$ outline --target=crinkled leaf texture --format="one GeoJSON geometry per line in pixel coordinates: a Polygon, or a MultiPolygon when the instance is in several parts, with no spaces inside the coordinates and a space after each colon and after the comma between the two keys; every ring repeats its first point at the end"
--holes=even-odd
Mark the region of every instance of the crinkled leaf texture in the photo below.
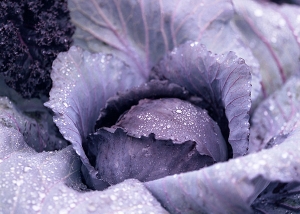
{"type": "Polygon", "coordinates": [[[81,213],[79,214],[92,212],[101,213],[113,213],[117,212],[136,213],[167,213],[140,182],[133,180],[128,180],[106,190],[101,192],[97,191],[89,192],[84,191],[86,187],[81,183],[80,172],[81,161],[74,151],[71,146],[69,146],[57,152],[47,152],[37,153],[26,144],[21,133],[15,128],[4,122],[1,117],[0,126],[0,198],[1,204],[0,209],[0,213],[22,213],[26,214],[37,213],[81,213]]]}
{"type": "Polygon", "coordinates": [[[241,34],[245,43],[251,48],[252,52],[259,62],[261,70],[262,80],[262,85],[265,95],[269,95],[280,87],[290,77],[299,71],[300,67],[300,61],[298,60],[300,56],[300,8],[297,6],[284,4],[279,6],[279,5],[265,1],[257,1],[249,0],[246,5],[243,1],[237,0],[233,0],[234,7],[237,14],[234,22],[241,34]]]}
{"type": "Polygon", "coordinates": [[[86,139],[87,135],[94,132],[94,126],[100,112],[100,109],[104,107],[107,99],[112,96],[116,95],[117,91],[122,91],[141,84],[144,82],[144,78],[132,71],[128,65],[111,55],[107,55],[100,53],[92,54],[87,51],[83,51],[81,48],[73,46],[68,52],[60,53],[54,62],[51,77],[53,81],[53,87],[50,92],[50,100],[44,104],[52,109],[55,114],[54,120],[63,136],[72,143],[73,147],[81,159],[90,174],[95,175],[96,173],[93,167],[91,167],[82,146],[82,142],[86,139]]]}
{"type": "Polygon", "coordinates": [[[251,120],[252,125],[250,131],[250,141],[249,152],[255,152],[265,148],[271,146],[276,142],[278,143],[278,140],[274,141],[274,138],[285,138],[290,132],[294,130],[299,126],[300,110],[300,77],[291,77],[282,88],[274,93],[260,104],[256,110],[251,120]]]}
{"type": "Polygon", "coordinates": [[[290,134],[283,143],[275,147],[242,157],[237,158],[224,163],[218,163],[212,166],[196,171],[167,177],[157,180],[149,182],[145,184],[155,197],[172,213],[212,213],[216,214],[233,213],[252,213],[253,211],[250,207],[254,200],[258,195],[271,181],[290,182],[300,182],[300,149],[299,145],[300,137],[300,130],[298,129],[290,134]]]}
{"type": "Polygon", "coordinates": [[[218,54],[226,53],[230,51],[236,52],[239,56],[247,60],[247,64],[252,67],[251,71],[253,76],[252,83],[252,99],[256,104],[262,97],[262,92],[260,84],[261,79],[258,62],[253,56],[252,52],[242,40],[240,35],[232,27],[230,21],[234,17],[234,12],[231,0],[190,0],[186,1],[176,0],[171,1],[167,0],[154,1],[150,0],[138,0],[128,1],[116,0],[112,1],[100,0],[87,1],[81,0],[69,0],[68,3],[72,22],[77,27],[74,36],[74,44],[84,48],[93,52],[100,52],[111,53],[127,62],[133,69],[147,77],[151,69],[167,52],[172,50],[179,45],[189,40],[198,41],[203,44],[211,51],[218,54]]]}
{"type": "Polygon", "coordinates": [[[248,147],[249,125],[249,113],[251,105],[250,95],[251,87],[251,76],[250,69],[245,63],[243,59],[239,58],[232,52],[219,56],[207,51],[205,47],[195,42],[186,42],[164,57],[162,61],[155,67],[154,72],[159,78],[168,80],[184,87],[191,93],[203,98],[203,105],[208,111],[211,117],[218,122],[219,126],[222,131],[224,137],[228,137],[228,140],[232,147],[234,157],[246,154],[248,147]],[[229,137],[228,134],[228,126],[229,128],[229,137]]]}

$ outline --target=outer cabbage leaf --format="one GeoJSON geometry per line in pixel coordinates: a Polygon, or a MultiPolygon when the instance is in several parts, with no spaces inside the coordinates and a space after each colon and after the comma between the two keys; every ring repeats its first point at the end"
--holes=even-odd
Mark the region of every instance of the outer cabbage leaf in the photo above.
{"type": "Polygon", "coordinates": [[[243,59],[239,58],[232,52],[220,56],[211,54],[202,46],[196,42],[194,43],[189,42],[180,46],[163,58],[163,60],[155,67],[154,72],[159,78],[167,79],[186,88],[189,92],[203,98],[203,108],[207,109],[211,117],[218,123],[224,137],[228,140],[232,147],[234,157],[246,154],[248,147],[249,125],[249,114],[251,103],[250,97],[251,83],[251,76],[250,69],[245,63],[243,59]]]}
{"type": "Polygon", "coordinates": [[[290,134],[283,143],[275,147],[242,157],[236,158],[224,163],[218,163],[212,166],[196,171],[167,177],[157,180],[148,182],[145,184],[155,197],[172,213],[213,213],[217,214],[232,213],[252,213],[253,211],[250,206],[264,188],[271,182],[275,181],[286,182],[300,182],[300,149],[299,145],[300,135],[300,129],[298,129],[290,134]]]}
{"type": "Polygon", "coordinates": [[[68,52],[60,53],[54,62],[51,77],[53,81],[53,87],[50,92],[50,100],[44,104],[52,109],[55,114],[54,121],[58,127],[63,136],[72,143],[73,147],[91,174],[95,174],[94,170],[90,165],[82,146],[82,142],[86,139],[87,135],[94,132],[94,126],[100,112],[100,109],[104,107],[107,99],[115,94],[119,91],[125,90],[143,83],[144,79],[140,76],[132,71],[128,65],[111,55],[105,55],[100,53],[96,54],[92,54],[87,51],[83,51],[81,48],[73,46],[68,52]]]}
{"type": "Polygon", "coordinates": [[[26,214],[37,213],[73,213],[88,213],[92,212],[111,213],[117,212],[136,213],[167,213],[146,189],[142,184],[134,180],[128,180],[105,191],[101,192],[97,191],[91,192],[85,192],[85,186],[81,183],[80,174],[80,160],[74,151],[70,146],[58,152],[49,152],[37,153],[25,143],[23,137],[19,131],[12,127],[8,127],[0,123],[0,198],[1,204],[0,209],[0,213],[22,213],[26,214]]]}
{"type": "Polygon", "coordinates": [[[260,101],[264,98],[263,91],[261,84],[262,76],[261,77],[260,66],[258,60],[254,57],[252,52],[248,45],[243,41],[239,31],[235,29],[235,25],[234,27],[231,20],[235,17],[233,15],[231,18],[223,22],[218,21],[211,23],[209,27],[204,31],[199,40],[194,40],[206,46],[207,50],[217,54],[226,54],[230,51],[233,51],[238,56],[245,59],[247,65],[251,67],[251,77],[252,75],[251,84],[251,102],[252,100],[251,109],[251,113],[255,109],[260,101]]]}
{"type": "Polygon", "coordinates": [[[93,52],[99,52],[112,53],[127,62],[133,69],[147,77],[151,69],[167,52],[172,50],[179,45],[189,40],[198,41],[206,46],[210,50],[218,54],[226,53],[230,51],[234,51],[241,57],[247,60],[247,64],[252,67],[252,99],[255,107],[257,103],[262,97],[262,90],[260,84],[261,79],[258,62],[253,56],[252,52],[242,40],[238,32],[234,31],[230,22],[234,14],[231,0],[190,0],[186,1],[176,0],[171,1],[167,0],[152,1],[150,0],[137,0],[129,1],[115,0],[111,1],[101,0],[83,1],[85,0],[68,0],[72,23],[77,27],[73,37],[75,44],[93,52]]]}
{"type": "Polygon", "coordinates": [[[262,80],[262,87],[266,96],[278,89],[282,84],[286,82],[288,78],[300,70],[300,60],[294,60],[300,58],[300,9],[298,6],[286,5],[278,5],[264,1],[259,2],[251,0],[246,4],[242,1],[237,0],[233,0],[235,10],[237,14],[235,21],[235,24],[243,37],[244,41],[248,45],[259,62],[261,70],[262,80]]]}
{"type": "Polygon", "coordinates": [[[17,129],[23,134],[25,142],[31,147],[39,152],[44,151],[51,151],[61,149],[67,146],[68,143],[62,136],[59,132],[53,121],[52,114],[51,110],[50,110],[44,106],[42,100],[38,99],[31,99],[29,100],[22,98],[22,96],[12,89],[7,86],[1,79],[0,82],[0,114],[1,122],[9,126],[13,127],[17,129]]]}
{"type": "Polygon", "coordinates": [[[232,4],[228,1],[216,0],[205,3],[201,1],[191,0],[189,2],[171,1],[144,1],[140,0],[128,1],[124,1],[116,0],[112,1],[94,0],[87,2],[83,0],[69,0],[68,3],[72,21],[77,28],[74,37],[74,43],[94,52],[109,52],[131,63],[131,67],[135,68],[146,75],[161,57],[167,52],[183,42],[200,37],[203,31],[214,21],[220,21],[227,20],[232,14],[232,4]]]}
{"type": "Polygon", "coordinates": [[[291,77],[282,88],[274,93],[260,104],[256,110],[251,120],[252,125],[250,131],[250,141],[249,152],[255,152],[260,150],[274,145],[274,143],[279,143],[279,140],[274,141],[274,138],[280,138],[283,140],[288,134],[294,130],[299,126],[300,110],[300,77],[291,77]]]}

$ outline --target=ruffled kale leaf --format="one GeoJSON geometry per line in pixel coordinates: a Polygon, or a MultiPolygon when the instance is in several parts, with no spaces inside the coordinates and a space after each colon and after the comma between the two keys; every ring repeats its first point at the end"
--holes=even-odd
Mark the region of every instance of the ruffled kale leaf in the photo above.
{"type": "Polygon", "coordinates": [[[59,52],[67,51],[72,41],[71,37],[75,29],[69,20],[70,18],[66,0],[54,0],[50,1],[44,0],[28,0],[22,1],[8,0],[6,1],[1,1],[0,6],[0,74],[3,74],[6,83],[17,91],[24,97],[29,98],[33,97],[48,96],[52,85],[50,74],[52,63],[59,52]]]}

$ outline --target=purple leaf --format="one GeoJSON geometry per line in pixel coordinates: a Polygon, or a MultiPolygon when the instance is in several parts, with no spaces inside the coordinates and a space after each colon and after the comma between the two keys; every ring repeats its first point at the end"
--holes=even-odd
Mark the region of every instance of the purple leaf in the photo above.
{"type": "Polygon", "coordinates": [[[299,94],[300,88],[300,78],[294,77],[289,80],[286,83],[282,88],[274,93],[267,99],[260,104],[254,113],[251,121],[252,125],[250,131],[250,141],[249,152],[256,152],[266,147],[274,137],[279,138],[280,136],[284,137],[285,136],[294,130],[299,126],[300,110],[300,98],[299,94]]]}
{"type": "Polygon", "coordinates": [[[71,13],[71,18],[77,29],[74,36],[74,43],[94,52],[105,52],[112,53],[122,59],[129,63],[132,68],[147,76],[150,70],[166,52],[171,50],[178,45],[188,40],[198,40],[202,34],[210,25],[213,22],[228,20],[232,14],[232,6],[230,1],[216,0],[205,3],[201,1],[192,0],[188,3],[179,1],[140,1],[142,0],[126,1],[115,0],[113,1],[93,0],[88,2],[81,0],[71,0],[69,3],[69,9],[71,13]]]}
{"type": "Polygon", "coordinates": [[[157,140],[153,134],[146,137],[136,138],[127,135],[122,129],[118,128],[119,129],[100,129],[94,134],[88,137],[87,148],[87,153],[91,161],[98,173],[97,176],[98,181],[93,182],[93,177],[88,174],[84,173],[83,174],[86,179],[92,181],[91,185],[94,189],[101,190],[107,187],[121,182],[127,179],[134,178],[144,182],[153,180],[170,175],[199,169],[214,163],[213,159],[209,156],[205,155],[200,155],[196,148],[196,143],[191,141],[187,141],[181,144],[175,144],[170,140],[157,140]]]}
{"type": "Polygon", "coordinates": [[[111,53],[126,61],[131,67],[131,68],[147,77],[151,69],[167,52],[172,50],[179,45],[189,40],[194,41],[198,41],[206,46],[208,50],[218,54],[226,53],[233,50],[239,56],[247,60],[247,64],[252,67],[252,99],[255,105],[262,97],[262,90],[260,84],[261,79],[258,62],[253,56],[252,52],[242,40],[238,32],[232,28],[230,21],[234,16],[234,12],[232,2],[228,0],[209,0],[200,1],[196,0],[182,1],[178,0],[172,1],[155,1],[145,0],[124,1],[116,0],[112,1],[96,0],[87,2],[82,0],[69,0],[69,6],[72,22],[77,26],[73,43],[93,52],[98,52],[111,53]]]}
{"type": "Polygon", "coordinates": [[[185,101],[175,98],[165,98],[163,99],[158,99],[152,100],[146,99],[140,100],[137,106],[132,106],[130,110],[120,117],[118,122],[112,127],[114,128],[121,127],[127,134],[136,138],[140,138],[142,136],[147,136],[154,132],[156,140],[171,140],[175,144],[182,144],[187,141],[192,141],[196,143],[196,148],[199,154],[210,156],[217,162],[222,161],[226,161],[228,153],[226,143],[216,122],[209,117],[206,111],[185,101]]]}
{"type": "Polygon", "coordinates": [[[262,191],[270,182],[277,181],[286,183],[291,182],[300,182],[300,160],[299,156],[300,152],[299,142],[300,138],[300,129],[298,129],[290,134],[283,143],[273,148],[233,159],[225,163],[217,163],[212,166],[204,168],[198,171],[181,174],[167,177],[146,183],[147,187],[166,209],[172,213],[214,213],[218,214],[225,213],[253,213],[250,207],[253,202],[262,191]]]}
{"type": "Polygon", "coordinates": [[[1,185],[0,198],[1,202],[0,213],[22,213],[26,214],[37,213],[56,213],[59,211],[62,213],[88,213],[92,212],[111,213],[116,212],[116,210],[132,213],[167,213],[153,197],[142,184],[134,180],[127,180],[127,181],[101,192],[97,191],[86,191],[86,187],[81,183],[80,174],[80,160],[74,151],[70,146],[58,152],[48,152],[38,153],[26,145],[20,132],[12,127],[7,127],[0,123],[0,179],[1,185]]]}
{"type": "Polygon", "coordinates": [[[139,100],[144,99],[176,98],[183,100],[193,101],[197,101],[194,97],[189,94],[185,89],[181,87],[176,84],[168,82],[169,81],[150,80],[150,81],[126,91],[122,92],[118,92],[118,94],[108,99],[105,108],[101,109],[100,114],[95,126],[95,130],[96,130],[102,127],[110,127],[114,125],[117,121],[120,116],[131,108],[131,106],[138,104],[139,100]]]}
{"type": "Polygon", "coordinates": [[[21,132],[27,145],[28,145],[36,151],[40,152],[45,151],[52,151],[61,149],[67,146],[68,142],[62,137],[58,130],[53,121],[52,115],[49,109],[44,106],[41,100],[37,99],[32,99],[28,100],[22,98],[22,96],[6,86],[0,80],[0,86],[1,90],[0,94],[0,116],[2,123],[9,127],[13,127],[21,132]],[[3,93],[11,98],[15,102],[11,102],[7,97],[1,97],[3,93]]]}
{"type": "Polygon", "coordinates": [[[203,105],[208,110],[211,117],[218,122],[219,126],[222,131],[224,137],[228,137],[228,140],[232,147],[234,157],[246,154],[248,147],[249,123],[249,112],[251,104],[250,96],[251,84],[251,77],[250,68],[245,64],[243,59],[239,58],[232,52],[220,56],[211,54],[202,46],[197,43],[188,43],[180,46],[163,58],[163,59],[154,70],[159,77],[168,80],[184,87],[191,93],[203,98],[203,105]],[[230,130],[229,137],[228,134],[228,126],[230,130]]]}
{"type": "Polygon", "coordinates": [[[100,112],[100,109],[104,107],[107,99],[112,96],[116,95],[117,91],[125,90],[138,85],[144,82],[143,78],[133,72],[125,63],[110,55],[105,55],[100,53],[96,54],[92,54],[77,47],[72,46],[68,52],[60,53],[54,62],[51,77],[53,81],[53,87],[50,92],[50,100],[45,105],[53,110],[54,114],[54,121],[58,127],[63,136],[72,143],[73,147],[83,162],[92,173],[96,171],[91,167],[82,147],[82,142],[86,139],[87,135],[94,132],[94,126],[100,112]]]}
{"type": "Polygon", "coordinates": [[[262,79],[262,87],[266,97],[276,90],[294,74],[300,70],[300,63],[299,59],[300,55],[300,8],[296,6],[286,5],[279,6],[273,3],[252,1],[248,1],[246,5],[243,1],[233,0],[234,6],[238,16],[235,19],[235,23],[244,39],[245,44],[248,44],[260,64],[262,79]]]}

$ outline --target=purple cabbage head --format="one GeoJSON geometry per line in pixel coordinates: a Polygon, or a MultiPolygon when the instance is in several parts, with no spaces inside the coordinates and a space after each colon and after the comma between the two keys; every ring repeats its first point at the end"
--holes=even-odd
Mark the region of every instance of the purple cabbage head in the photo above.
{"type": "MultiPolygon", "coordinates": [[[[149,1],[118,1],[106,2],[99,0],[88,3],[78,0],[72,0],[69,5],[72,19],[77,28],[74,37],[74,44],[92,52],[85,51],[74,45],[67,53],[61,53],[54,62],[52,76],[53,86],[47,106],[55,112],[54,120],[64,137],[71,142],[82,162],[81,170],[85,183],[92,189],[101,190],[130,178],[138,178],[171,213],[221,213],[225,210],[234,213],[249,212],[253,209],[259,210],[262,202],[257,199],[262,197],[278,204],[280,199],[273,200],[272,188],[285,182],[298,180],[291,174],[283,176],[284,172],[275,168],[284,167],[286,162],[280,156],[276,156],[280,149],[272,149],[262,157],[258,154],[248,155],[249,143],[252,151],[258,149],[249,138],[250,117],[262,101],[285,83],[300,67],[293,57],[299,55],[297,27],[297,8],[290,6],[280,6],[266,2],[251,1],[246,5],[239,1],[217,0],[213,2],[192,1],[188,4],[178,1],[160,1],[160,3],[149,1]],[[204,120],[179,114],[189,110],[176,108],[182,104],[198,109],[196,115],[206,115],[204,120]],[[267,159],[273,155],[278,158],[276,167],[267,159]],[[193,128],[183,125],[195,123],[193,128]],[[261,193],[265,188],[268,193],[261,193]],[[265,25],[270,26],[267,31],[265,25]]],[[[272,139],[274,146],[283,142],[293,142],[294,136],[283,136],[272,139]]],[[[276,194],[276,198],[283,198],[284,194],[276,194]]],[[[258,145],[260,139],[255,139],[258,145]]]]}
{"type": "MultiPolygon", "coordinates": [[[[61,130],[65,137],[69,134],[78,153],[82,155],[83,164],[82,171],[86,183],[91,188],[101,190],[111,185],[116,184],[130,178],[134,178],[144,182],[155,180],[170,175],[197,170],[215,163],[225,161],[229,158],[245,155],[248,147],[250,102],[251,80],[250,68],[246,65],[243,59],[239,58],[232,52],[221,56],[215,55],[207,51],[204,46],[193,42],[187,42],[166,55],[154,68],[151,75],[152,80],[133,88],[120,92],[118,87],[126,88],[126,83],[135,80],[136,84],[143,77],[126,75],[125,79],[118,78],[119,73],[133,72],[117,59],[109,55],[97,54],[91,54],[78,48],[73,48],[67,53],[61,54],[54,64],[54,75],[61,75],[62,71],[66,66],[71,66],[66,69],[74,71],[65,75],[77,78],[83,76],[83,70],[88,69],[91,75],[80,83],[76,79],[70,88],[70,96],[78,90],[83,96],[79,99],[66,100],[61,104],[63,116],[70,111],[67,118],[56,117],[55,121],[59,126],[63,125],[67,130],[61,130]],[[115,85],[119,93],[115,96],[108,96],[109,100],[104,99],[106,93],[103,89],[110,86],[112,77],[121,83],[115,85]],[[100,83],[96,80],[95,75],[101,75],[101,80],[106,74],[108,79],[100,83]],[[88,117],[93,117],[95,128],[90,122],[88,131],[85,122],[89,122],[88,117]],[[95,100],[98,104],[92,115],[90,111],[95,105],[95,100]],[[72,106],[77,106],[74,114],[72,106]],[[104,73],[103,69],[112,71],[104,73]],[[116,78],[112,73],[116,71],[116,78]],[[103,65],[97,66],[100,61],[103,65]],[[78,83],[83,85],[78,87],[78,83]]],[[[46,104],[55,110],[54,100],[46,104]]]]}

